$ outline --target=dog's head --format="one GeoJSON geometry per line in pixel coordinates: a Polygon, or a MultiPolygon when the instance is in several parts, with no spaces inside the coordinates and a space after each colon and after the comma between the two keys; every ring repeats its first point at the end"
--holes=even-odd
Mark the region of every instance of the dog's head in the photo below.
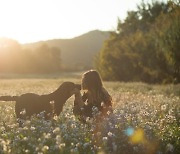
{"type": "Polygon", "coordinates": [[[72,82],[63,82],[60,87],[59,87],[57,91],[59,91],[60,93],[60,91],[65,94],[66,94],[67,97],[69,97],[73,95],[77,90],[80,91],[81,89],[81,85],[80,84],[76,84],[72,82]]]}
{"type": "Polygon", "coordinates": [[[75,84],[75,88],[79,90],[81,90],[81,84],[75,84]]]}

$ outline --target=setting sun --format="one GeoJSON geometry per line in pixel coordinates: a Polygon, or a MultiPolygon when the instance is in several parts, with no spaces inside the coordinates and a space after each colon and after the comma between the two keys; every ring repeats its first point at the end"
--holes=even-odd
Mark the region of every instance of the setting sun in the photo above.
{"type": "Polygon", "coordinates": [[[92,30],[96,29],[105,30],[113,30],[116,28],[118,16],[120,19],[124,19],[128,10],[136,8],[137,3],[141,1],[139,0],[134,1],[128,0],[125,2],[118,0],[106,0],[108,1],[100,0],[75,0],[77,1],[71,0],[14,0],[0,0],[0,17],[1,21],[0,28],[0,37],[5,37],[12,38],[17,40],[21,43],[33,42],[43,40],[58,38],[71,38],[92,30]]]}

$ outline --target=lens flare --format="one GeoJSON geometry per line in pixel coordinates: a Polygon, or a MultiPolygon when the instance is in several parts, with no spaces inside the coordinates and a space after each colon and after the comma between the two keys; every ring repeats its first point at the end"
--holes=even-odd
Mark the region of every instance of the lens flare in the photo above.
{"type": "Polygon", "coordinates": [[[135,130],[134,128],[130,127],[129,127],[125,130],[125,134],[129,137],[130,140],[133,144],[144,143],[146,142],[144,132],[144,130],[139,128],[135,130]]]}
{"type": "Polygon", "coordinates": [[[128,136],[132,136],[134,133],[134,129],[131,127],[130,127],[125,130],[125,134],[128,136]]]}
{"type": "Polygon", "coordinates": [[[143,129],[138,129],[134,131],[133,135],[130,136],[130,140],[133,144],[144,143],[145,140],[144,133],[143,129]]]}

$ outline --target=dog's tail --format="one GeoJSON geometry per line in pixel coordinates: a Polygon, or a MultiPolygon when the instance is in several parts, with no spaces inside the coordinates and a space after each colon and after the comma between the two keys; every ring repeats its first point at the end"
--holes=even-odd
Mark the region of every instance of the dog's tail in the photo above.
{"type": "Polygon", "coordinates": [[[18,97],[19,96],[0,96],[0,101],[16,101],[18,97]]]}

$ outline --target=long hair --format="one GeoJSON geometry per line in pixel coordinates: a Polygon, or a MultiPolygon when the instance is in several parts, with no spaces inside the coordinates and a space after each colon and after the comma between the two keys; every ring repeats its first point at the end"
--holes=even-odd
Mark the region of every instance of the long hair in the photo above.
{"type": "Polygon", "coordinates": [[[91,70],[86,72],[85,72],[82,77],[82,84],[82,88],[85,89],[92,91],[93,90],[97,90],[101,89],[103,85],[102,82],[101,78],[99,74],[96,70],[91,70]],[[84,88],[83,86],[84,84],[85,86],[84,88]]]}
{"type": "Polygon", "coordinates": [[[95,70],[92,70],[85,72],[82,77],[82,89],[85,89],[89,91],[90,92],[88,92],[90,96],[89,97],[89,102],[94,104],[95,103],[96,105],[100,105],[103,100],[104,102],[104,97],[107,97],[105,96],[106,94],[104,86],[103,88],[102,80],[99,73],[95,70]]]}

